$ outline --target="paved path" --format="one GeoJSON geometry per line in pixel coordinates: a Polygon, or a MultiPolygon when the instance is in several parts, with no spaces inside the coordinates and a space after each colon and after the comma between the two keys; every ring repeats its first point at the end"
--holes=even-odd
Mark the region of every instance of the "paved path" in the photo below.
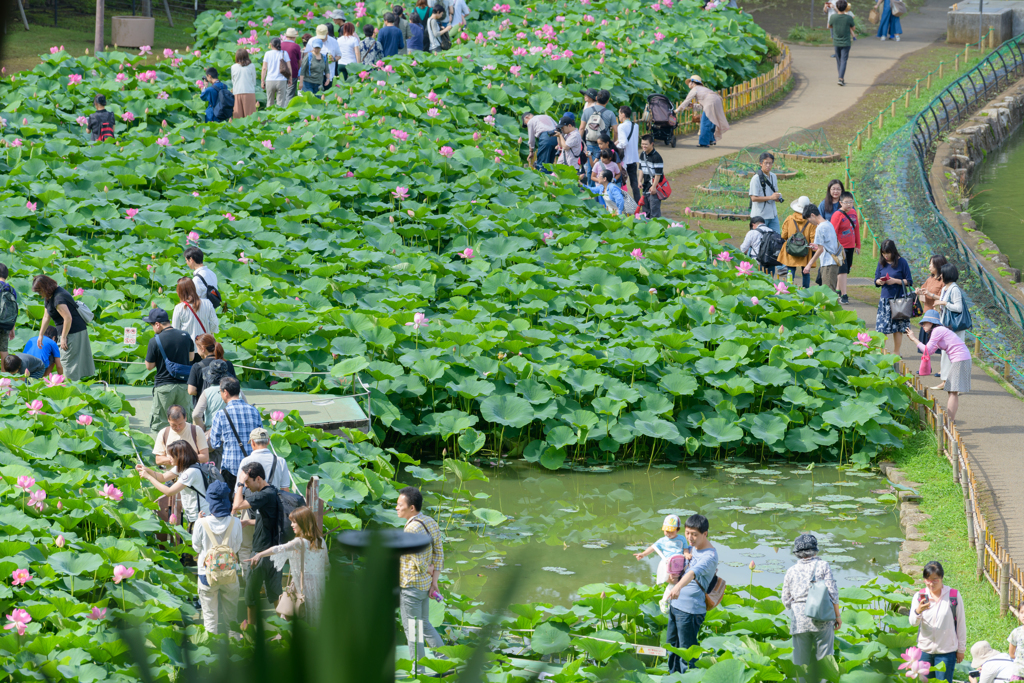
{"type": "Polygon", "coordinates": [[[874,30],[854,42],[847,70],[845,87],[838,86],[835,60],[830,58],[832,46],[811,47],[791,46],[795,82],[794,88],[781,103],[761,113],[738,120],[718,144],[709,148],[698,148],[696,134],[679,139],[676,149],[659,146],[667,174],[707,160],[736,153],[745,147],[765,144],[780,138],[792,127],[815,128],[856,104],[878,77],[894,65],[897,60],[930,44],[944,36],[946,29],[946,15],[950,2],[946,0],[928,0],[928,4],[902,21],[904,32],[901,42],[882,41],[874,37],[874,30]]]}
{"type": "MultiPolygon", "coordinates": [[[[1019,471],[1021,446],[1024,441],[1024,401],[1007,392],[999,383],[978,366],[974,364],[971,377],[972,391],[961,397],[956,422],[965,446],[971,455],[979,488],[988,490],[980,492],[981,502],[991,532],[1019,566],[1024,566],[1024,500],[1021,494],[1021,483],[1013,473],[1019,471]]],[[[874,329],[877,308],[851,300],[851,306],[865,322],[868,329],[874,329]]],[[[905,338],[900,352],[910,367],[916,368],[921,356],[905,338]]],[[[934,391],[930,395],[938,397],[940,405],[944,408],[948,394],[934,391]]],[[[941,381],[937,378],[924,379],[925,386],[935,386],[941,381]]],[[[938,357],[933,355],[933,368],[938,369],[938,357]]]]}

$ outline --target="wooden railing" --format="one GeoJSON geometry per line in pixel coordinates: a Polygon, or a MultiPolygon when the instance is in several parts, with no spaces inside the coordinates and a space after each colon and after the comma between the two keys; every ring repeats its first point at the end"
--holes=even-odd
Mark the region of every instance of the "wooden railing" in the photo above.
{"type": "MultiPolygon", "coordinates": [[[[954,479],[962,488],[969,544],[977,552],[976,575],[978,581],[987,580],[999,597],[1001,617],[1011,612],[1019,622],[1024,623],[1024,615],[1021,608],[1024,597],[1024,573],[1021,568],[1011,557],[991,531],[982,506],[979,502],[979,492],[973,460],[956,427],[932,396],[931,407],[926,404],[920,406],[921,421],[935,431],[938,456],[946,459],[952,466],[954,479]]],[[[901,360],[901,371],[908,376],[914,389],[920,396],[928,398],[929,394],[918,375],[909,371],[901,360]]]]}

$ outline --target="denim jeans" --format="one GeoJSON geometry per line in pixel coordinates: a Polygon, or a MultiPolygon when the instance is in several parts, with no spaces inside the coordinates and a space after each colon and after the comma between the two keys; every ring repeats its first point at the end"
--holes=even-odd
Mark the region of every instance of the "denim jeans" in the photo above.
{"type": "MultiPolygon", "coordinates": [[[[685,649],[697,644],[699,632],[707,614],[690,614],[671,606],[670,610],[667,637],[668,643],[674,647],[685,649]]],[[[685,661],[678,655],[670,652],[668,659],[669,673],[683,673],[696,664],[696,659],[685,661]]]]}
{"type": "Polygon", "coordinates": [[[930,672],[928,678],[951,682],[953,681],[953,674],[956,663],[956,652],[949,652],[951,653],[939,654],[922,653],[921,661],[928,662],[934,666],[940,663],[945,663],[946,672],[930,672]]]}
{"type": "MultiPolygon", "coordinates": [[[[801,273],[802,277],[802,285],[805,289],[809,288],[810,284],[810,273],[803,273],[803,269],[801,266],[799,269],[801,273]]],[[[788,267],[789,272],[793,279],[795,284],[796,276],[796,271],[799,270],[795,267],[788,267]]]]}
{"type": "Polygon", "coordinates": [[[851,46],[839,47],[835,47],[838,72],[838,79],[844,79],[851,46]]]}
{"type": "Polygon", "coordinates": [[[600,146],[596,143],[586,142],[586,150],[588,155],[588,159],[585,165],[585,171],[586,177],[589,181],[592,171],[594,162],[600,160],[600,146]]]}
{"type": "Polygon", "coordinates": [[[553,164],[556,152],[557,138],[553,132],[545,132],[538,135],[537,142],[537,147],[535,168],[541,171],[545,171],[544,164],[553,164]]]}
{"type": "Polygon", "coordinates": [[[715,141],[715,133],[716,127],[707,116],[706,113],[702,112],[700,121],[699,136],[698,144],[701,146],[711,146],[715,141]]]}
{"type": "Polygon", "coordinates": [[[322,88],[321,84],[304,81],[302,83],[302,88],[303,92],[310,92],[315,94],[319,92],[322,88]]]}

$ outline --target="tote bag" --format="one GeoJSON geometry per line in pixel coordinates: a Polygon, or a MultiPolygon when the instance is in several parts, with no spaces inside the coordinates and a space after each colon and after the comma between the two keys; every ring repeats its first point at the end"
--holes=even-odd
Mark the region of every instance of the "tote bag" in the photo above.
{"type": "MultiPolygon", "coordinates": [[[[943,318],[946,326],[951,330],[956,332],[970,329],[974,326],[967,303],[961,290],[961,298],[962,310],[959,312],[945,311],[943,318]]],[[[959,288],[959,286],[954,284],[953,286],[959,288]]]]}
{"type": "Polygon", "coordinates": [[[917,299],[915,295],[907,295],[905,286],[903,289],[903,295],[889,300],[890,313],[892,321],[898,321],[909,320],[913,317],[914,301],[917,299]]]}
{"type": "Polygon", "coordinates": [[[818,621],[831,621],[835,620],[835,612],[832,600],[825,583],[817,581],[812,572],[811,583],[805,605],[805,616],[818,621]]]}

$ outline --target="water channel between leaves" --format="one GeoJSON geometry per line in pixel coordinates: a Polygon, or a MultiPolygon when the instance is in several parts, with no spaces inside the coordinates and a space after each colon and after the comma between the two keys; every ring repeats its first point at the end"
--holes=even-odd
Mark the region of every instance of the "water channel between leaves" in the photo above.
{"type": "Polygon", "coordinates": [[[720,573],[731,586],[747,585],[751,580],[750,561],[756,562],[753,583],[776,588],[795,559],[791,552],[792,540],[803,531],[816,534],[822,557],[831,561],[839,587],[858,585],[884,571],[898,570],[898,553],[903,540],[893,497],[885,480],[874,473],[841,470],[834,466],[797,467],[781,464],[765,467],[727,462],[695,465],[656,465],[653,469],[597,467],[548,472],[522,464],[486,471],[491,481],[467,481],[457,500],[451,501],[454,478],[430,483],[426,512],[436,517],[448,536],[445,564],[454,592],[487,600],[499,591],[503,574],[520,564],[526,573],[515,602],[538,601],[569,605],[579,587],[592,583],[633,581],[652,584],[658,560],[656,553],[641,562],[632,557],[660,537],[663,517],[675,513],[684,518],[696,511],[710,518],[710,538],[720,554],[720,573]],[[509,519],[493,527],[470,515],[470,497],[473,508],[486,507],[499,511],[509,519]]]}

